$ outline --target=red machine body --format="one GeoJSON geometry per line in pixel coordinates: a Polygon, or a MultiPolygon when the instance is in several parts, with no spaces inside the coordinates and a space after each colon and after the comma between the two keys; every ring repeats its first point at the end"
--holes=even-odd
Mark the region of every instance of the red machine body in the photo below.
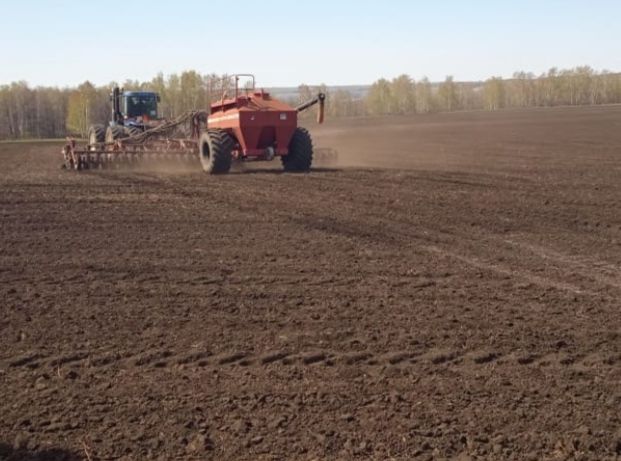
{"type": "MultiPolygon", "coordinates": [[[[232,153],[234,158],[246,160],[256,160],[271,159],[275,156],[284,156],[288,154],[290,142],[298,125],[298,112],[307,108],[296,108],[274,98],[269,93],[262,90],[255,90],[254,76],[250,74],[241,74],[232,76],[234,80],[234,97],[228,97],[225,91],[220,100],[211,104],[207,123],[208,129],[220,129],[225,131],[234,138],[237,144],[232,153]],[[250,79],[250,88],[238,89],[238,83],[241,77],[246,77],[250,79]]],[[[321,123],[323,119],[323,97],[313,103],[320,103],[321,123]]]]}
{"type": "Polygon", "coordinates": [[[268,92],[261,91],[253,91],[231,99],[227,99],[211,105],[211,109],[207,124],[210,129],[218,128],[226,131],[234,137],[238,144],[238,148],[234,152],[234,157],[269,157],[287,155],[289,143],[297,126],[297,110],[283,102],[273,99],[268,92]]]}

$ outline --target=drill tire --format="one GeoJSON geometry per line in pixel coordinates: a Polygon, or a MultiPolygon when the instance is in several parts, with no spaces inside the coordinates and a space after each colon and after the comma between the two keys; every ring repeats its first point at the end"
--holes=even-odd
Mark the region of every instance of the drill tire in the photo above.
{"type": "Polygon", "coordinates": [[[287,172],[306,172],[310,170],[312,164],[313,150],[312,140],[308,131],[304,128],[298,127],[295,131],[289,144],[289,153],[281,158],[284,169],[287,172]]]}
{"type": "Polygon", "coordinates": [[[212,129],[202,134],[199,141],[199,150],[200,160],[204,171],[210,174],[225,174],[229,172],[232,164],[232,151],[235,143],[232,137],[226,131],[217,129],[212,129]]]}

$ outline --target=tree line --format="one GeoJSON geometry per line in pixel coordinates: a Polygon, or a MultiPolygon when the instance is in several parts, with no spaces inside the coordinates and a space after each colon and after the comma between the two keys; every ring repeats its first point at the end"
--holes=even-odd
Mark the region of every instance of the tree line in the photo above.
{"type": "MultiPolygon", "coordinates": [[[[408,75],[402,75],[391,80],[379,79],[370,86],[365,95],[355,94],[346,89],[329,89],[324,85],[317,86],[299,85],[296,97],[287,98],[292,105],[308,100],[320,91],[327,93],[328,101],[326,109],[328,117],[423,113],[466,110],[496,110],[512,107],[541,107],[563,105],[587,105],[621,103],[621,74],[604,71],[598,72],[587,66],[563,70],[554,68],[541,75],[517,71],[510,80],[495,76],[483,82],[457,82],[450,76],[440,83],[432,83],[426,77],[416,81],[408,75]]],[[[87,81],[75,88],[31,87],[24,81],[0,86],[0,139],[37,138],[57,138],[72,134],[84,135],[91,123],[106,123],[110,116],[109,93],[115,82],[105,86],[96,86],[87,81]]],[[[142,82],[129,80],[119,85],[127,90],[147,90],[156,92],[161,96],[160,117],[172,118],[188,110],[203,109],[228,89],[230,94],[230,80],[214,74],[202,75],[194,71],[166,76],[160,73],[150,81],[142,82]]]]}
{"type": "Polygon", "coordinates": [[[110,94],[113,87],[118,86],[128,90],[156,91],[160,96],[159,111],[162,118],[173,118],[187,111],[203,109],[226,91],[231,94],[232,81],[225,76],[212,75],[202,75],[194,71],[187,71],[180,74],[175,74],[165,77],[161,73],[149,81],[143,82],[128,80],[122,83],[113,82],[104,86],[96,86],[87,81],[74,88],[29,87],[27,83],[22,81],[0,86],[0,139],[37,138],[56,138],[68,135],[85,135],[90,125],[96,123],[106,123],[111,117],[111,109],[110,94]]]}
{"type": "Polygon", "coordinates": [[[365,109],[369,115],[426,113],[442,111],[475,110],[498,110],[503,108],[528,107],[547,107],[563,105],[589,105],[621,103],[621,74],[604,71],[598,72],[586,65],[572,69],[561,70],[554,68],[539,76],[521,71],[515,73],[511,79],[493,77],[481,83],[457,82],[450,75],[440,84],[433,84],[426,78],[416,81],[406,74],[390,80],[382,79],[375,82],[371,86],[365,99],[365,109]]]}

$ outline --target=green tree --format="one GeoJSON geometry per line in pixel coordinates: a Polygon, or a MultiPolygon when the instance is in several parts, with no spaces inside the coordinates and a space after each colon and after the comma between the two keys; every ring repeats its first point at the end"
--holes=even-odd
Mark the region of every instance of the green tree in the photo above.
{"type": "Polygon", "coordinates": [[[196,71],[186,71],[181,74],[180,79],[180,112],[185,112],[191,110],[196,110],[201,108],[206,99],[206,90],[204,82],[201,76],[196,71]]]}
{"type": "Polygon", "coordinates": [[[385,79],[380,79],[371,85],[368,91],[366,99],[366,105],[370,114],[375,115],[388,114],[390,111],[392,95],[390,82],[385,79]]]}
{"type": "Polygon", "coordinates": [[[77,133],[85,137],[89,126],[95,121],[99,121],[96,116],[97,110],[96,108],[98,100],[97,89],[88,81],[79,86],[76,90],[72,91],[69,97],[68,104],[67,122],[66,123],[68,130],[71,132],[77,133]]]}
{"type": "Polygon", "coordinates": [[[408,75],[404,74],[392,80],[390,87],[390,105],[388,109],[390,113],[399,114],[410,114],[416,112],[416,102],[415,83],[408,75]]]}

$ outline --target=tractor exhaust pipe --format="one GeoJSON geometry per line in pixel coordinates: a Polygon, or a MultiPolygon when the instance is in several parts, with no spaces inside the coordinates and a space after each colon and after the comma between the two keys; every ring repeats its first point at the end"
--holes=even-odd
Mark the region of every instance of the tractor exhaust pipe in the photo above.
{"type": "Polygon", "coordinates": [[[315,105],[315,104],[319,104],[318,112],[317,117],[317,123],[322,124],[324,120],[325,99],[326,97],[324,93],[319,93],[317,97],[298,106],[296,110],[298,113],[303,111],[315,105]]]}
{"type": "Polygon", "coordinates": [[[112,120],[118,124],[122,124],[123,119],[121,111],[121,100],[120,102],[122,90],[118,87],[114,87],[110,95],[110,99],[112,103],[112,120]]]}

